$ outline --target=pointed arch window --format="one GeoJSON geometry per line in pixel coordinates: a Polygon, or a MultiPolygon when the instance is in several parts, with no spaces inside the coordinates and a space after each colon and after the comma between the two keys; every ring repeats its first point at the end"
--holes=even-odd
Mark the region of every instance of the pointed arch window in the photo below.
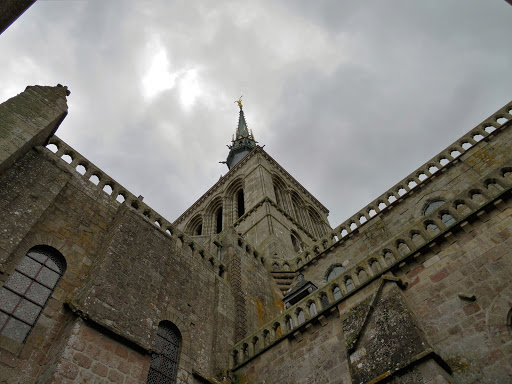
{"type": "Polygon", "coordinates": [[[0,334],[20,343],[24,342],[36,323],[66,268],[66,262],[61,253],[52,247],[39,245],[30,249],[0,289],[0,334]]]}
{"type": "Polygon", "coordinates": [[[176,381],[181,344],[182,340],[181,335],[177,327],[172,323],[168,321],[161,321],[158,327],[157,338],[155,344],[155,352],[152,356],[147,383],[150,384],[174,384],[176,381]]]}

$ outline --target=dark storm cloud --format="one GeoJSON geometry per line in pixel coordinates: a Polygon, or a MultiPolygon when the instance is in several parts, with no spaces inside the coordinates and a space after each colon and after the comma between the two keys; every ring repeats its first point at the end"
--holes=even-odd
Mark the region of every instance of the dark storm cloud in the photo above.
{"type": "Polygon", "coordinates": [[[71,88],[70,112],[57,134],[137,195],[143,194],[147,203],[172,221],[224,174],[227,168],[217,162],[226,158],[228,144],[239,117],[234,100],[243,93],[248,124],[264,148],[331,210],[330,223],[337,225],[511,99],[512,79],[510,72],[512,59],[506,38],[512,35],[512,7],[503,1],[454,0],[448,1],[333,1],[199,2],[144,1],[83,1],[39,1],[0,37],[0,52],[9,59],[0,61],[0,76],[2,100],[22,91],[27,84],[66,84],[71,88]],[[148,72],[159,53],[167,60],[164,73],[148,93],[148,72]],[[198,94],[187,93],[196,81],[198,94]]]}

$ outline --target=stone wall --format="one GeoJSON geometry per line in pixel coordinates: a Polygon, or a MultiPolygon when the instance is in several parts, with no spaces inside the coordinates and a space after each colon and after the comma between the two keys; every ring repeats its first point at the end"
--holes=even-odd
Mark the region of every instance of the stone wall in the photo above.
{"type": "Polygon", "coordinates": [[[50,351],[51,345],[67,344],[64,303],[68,303],[75,312],[136,345],[147,354],[152,349],[159,320],[170,320],[178,326],[187,343],[183,349],[180,367],[192,379],[192,370],[214,375],[228,366],[228,350],[234,341],[233,311],[234,305],[231,289],[224,276],[219,277],[218,262],[209,262],[207,254],[199,254],[199,248],[168,235],[140,214],[125,205],[119,204],[90,181],[85,180],[68,165],[45,148],[40,148],[31,151],[1,176],[0,186],[2,195],[2,233],[11,232],[8,241],[2,242],[6,258],[0,278],[4,282],[23,256],[33,245],[42,244],[53,246],[63,254],[67,263],[67,269],[34,329],[24,344],[18,344],[3,337],[0,350],[1,372],[14,383],[22,382],[24,377],[49,377],[60,357],[50,351]]]}
{"type": "Polygon", "coordinates": [[[334,311],[327,320],[324,316],[319,322],[309,324],[301,332],[300,336],[284,339],[271,348],[260,354],[253,360],[236,371],[240,384],[273,383],[320,384],[328,383],[340,384],[349,382],[350,378],[347,355],[343,347],[343,336],[340,318],[338,312],[334,311]]]}
{"type": "Polygon", "coordinates": [[[405,292],[410,306],[428,335],[430,341],[453,369],[455,382],[459,383],[480,382],[504,383],[512,380],[512,368],[510,364],[510,357],[512,353],[512,339],[507,324],[507,313],[512,309],[512,291],[511,287],[512,263],[512,201],[508,200],[494,210],[483,215],[469,227],[455,235],[452,240],[433,248],[429,254],[398,270],[397,274],[410,282],[409,288],[405,292]]]}
{"type": "MultiPolygon", "coordinates": [[[[150,356],[115,340],[112,336],[101,332],[89,326],[81,319],[75,319],[71,325],[63,345],[55,345],[59,352],[59,358],[53,365],[51,371],[45,373],[39,378],[38,383],[66,384],[75,383],[106,383],[129,384],[143,384],[147,382],[147,373],[149,369],[150,356]]],[[[186,382],[187,372],[180,372],[181,378],[186,378],[181,382],[186,382]]]]}

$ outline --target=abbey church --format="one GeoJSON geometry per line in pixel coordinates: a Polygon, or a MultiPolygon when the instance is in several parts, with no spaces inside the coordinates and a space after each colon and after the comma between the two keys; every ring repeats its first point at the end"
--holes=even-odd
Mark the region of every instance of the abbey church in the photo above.
{"type": "Polygon", "coordinates": [[[171,222],[87,159],[56,135],[67,114],[70,91],[64,86],[30,86],[0,105],[0,383],[19,384],[67,383],[180,384],[216,384],[511,383],[512,375],[512,102],[505,105],[440,152],[343,222],[332,228],[327,220],[329,210],[265,151],[249,128],[241,99],[237,124],[225,163],[230,170],[175,220],[171,222]]]}

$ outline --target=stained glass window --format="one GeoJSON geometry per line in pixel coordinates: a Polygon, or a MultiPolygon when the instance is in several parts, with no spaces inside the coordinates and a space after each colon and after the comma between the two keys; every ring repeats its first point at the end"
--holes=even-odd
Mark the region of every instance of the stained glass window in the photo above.
{"type": "Polygon", "coordinates": [[[0,289],[0,334],[20,343],[24,342],[35,324],[66,268],[66,263],[61,253],[49,246],[37,246],[30,249],[0,289]]]}
{"type": "Polygon", "coordinates": [[[181,342],[181,336],[176,326],[170,322],[164,321],[159,324],[155,346],[156,353],[153,354],[150,367],[147,384],[174,384],[176,380],[181,342]]]}

